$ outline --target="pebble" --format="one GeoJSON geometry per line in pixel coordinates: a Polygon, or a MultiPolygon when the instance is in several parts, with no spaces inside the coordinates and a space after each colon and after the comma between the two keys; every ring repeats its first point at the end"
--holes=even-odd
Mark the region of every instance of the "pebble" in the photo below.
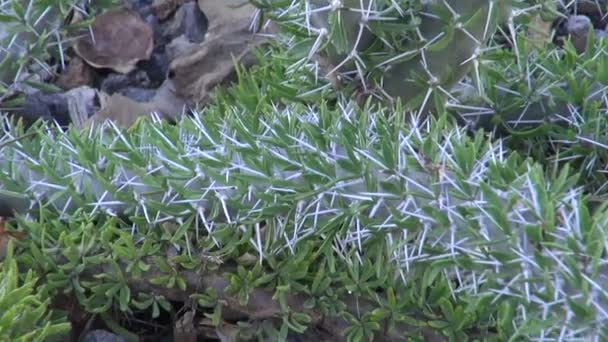
{"type": "Polygon", "coordinates": [[[568,18],[566,26],[567,31],[575,48],[578,53],[583,53],[585,50],[587,42],[587,36],[590,29],[594,29],[590,18],[584,15],[573,15],[568,18]]]}
{"type": "Polygon", "coordinates": [[[40,118],[44,120],[55,121],[62,126],[66,126],[71,122],[70,117],[67,97],[62,93],[44,93],[39,91],[39,92],[28,94],[25,95],[23,107],[16,113],[19,117],[23,118],[26,123],[33,123],[40,118]]]}
{"type": "Polygon", "coordinates": [[[126,339],[122,337],[104,330],[96,329],[98,330],[93,330],[87,333],[83,339],[83,342],[126,342],[126,339]]]}

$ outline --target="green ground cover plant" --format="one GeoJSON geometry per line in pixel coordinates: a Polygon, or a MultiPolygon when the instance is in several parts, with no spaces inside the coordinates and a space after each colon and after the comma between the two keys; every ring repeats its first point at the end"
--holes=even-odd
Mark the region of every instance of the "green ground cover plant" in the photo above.
{"type": "MultiPolygon", "coordinates": [[[[533,16],[559,17],[558,2],[550,1],[255,1],[259,18],[271,19],[282,29],[276,40],[257,54],[258,65],[249,70],[238,69],[238,81],[215,92],[212,103],[174,124],[148,117],[125,130],[109,122],[95,128],[62,130],[44,121],[27,128],[6,116],[0,138],[0,203],[17,212],[6,227],[28,234],[15,253],[28,285],[38,278],[37,293],[45,298],[72,296],[86,312],[101,316],[110,328],[131,337],[144,328],[127,323],[134,317],[178,319],[184,309],[197,313],[226,340],[285,340],[289,338],[359,341],[384,340],[516,341],[523,340],[601,340],[607,338],[606,241],[608,210],[605,204],[606,127],[603,87],[608,73],[604,41],[589,35],[587,51],[580,55],[570,43],[538,50],[527,44],[526,30],[533,16]],[[494,35],[504,29],[511,46],[503,46],[494,35]]],[[[12,253],[3,263],[16,276],[12,253]]]]}
{"type": "Polygon", "coordinates": [[[31,270],[20,275],[17,263],[13,254],[13,245],[12,241],[7,244],[6,255],[0,268],[0,338],[4,341],[57,341],[69,331],[70,327],[66,317],[62,315],[56,315],[49,310],[50,298],[44,297],[37,290],[37,279],[35,273],[31,270]]]}

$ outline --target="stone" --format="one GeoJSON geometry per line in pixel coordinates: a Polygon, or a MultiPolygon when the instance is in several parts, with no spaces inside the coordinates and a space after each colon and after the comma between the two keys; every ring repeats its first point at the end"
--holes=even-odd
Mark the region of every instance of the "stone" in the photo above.
{"type": "Polygon", "coordinates": [[[56,121],[59,125],[64,126],[68,125],[71,122],[70,117],[68,103],[66,96],[61,93],[49,93],[38,92],[30,94],[25,94],[24,103],[22,109],[17,112],[18,116],[24,119],[25,123],[32,124],[39,119],[51,121],[56,121]]]}
{"type": "Polygon", "coordinates": [[[584,15],[573,15],[568,18],[566,26],[567,31],[575,48],[578,53],[583,53],[585,50],[587,42],[587,37],[589,30],[594,29],[590,18],[584,15]]]}
{"type": "Polygon", "coordinates": [[[87,333],[83,339],[83,342],[126,342],[126,339],[122,337],[104,330],[96,329],[98,330],[93,330],[87,333]]]}

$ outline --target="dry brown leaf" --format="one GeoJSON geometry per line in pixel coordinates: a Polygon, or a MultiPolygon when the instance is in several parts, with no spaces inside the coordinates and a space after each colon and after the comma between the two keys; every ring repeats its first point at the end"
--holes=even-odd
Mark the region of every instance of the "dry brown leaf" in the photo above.
{"type": "Polygon", "coordinates": [[[132,125],[138,117],[151,114],[154,110],[150,103],[145,103],[137,102],[116,92],[108,98],[106,106],[102,107],[99,111],[84,123],[84,127],[87,127],[93,123],[101,123],[107,120],[112,120],[118,127],[127,127],[132,125]]]}
{"type": "Polygon", "coordinates": [[[168,18],[172,14],[173,14],[179,5],[192,1],[193,0],[155,0],[151,6],[152,10],[158,19],[162,21],[168,18]]]}
{"type": "Polygon", "coordinates": [[[175,96],[174,88],[171,81],[167,80],[161,86],[152,100],[148,102],[139,102],[117,93],[110,96],[100,91],[99,97],[101,108],[97,113],[84,122],[83,127],[88,127],[94,123],[101,123],[105,121],[112,121],[118,126],[124,128],[128,128],[134,124],[139,117],[155,114],[161,118],[172,121],[178,121],[184,111],[185,104],[183,100],[175,96]]]}
{"type": "Polygon", "coordinates": [[[235,74],[235,63],[247,68],[253,65],[255,61],[252,51],[267,42],[267,37],[250,31],[252,16],[255,10],[253,6],[249,4],[243,5],[244,0],[228,0],[224,1],[206,0],[199,0],[198,5],[210,22],[206,40],[188,54],[173,60],[169,68],[170,76],[174,83],[178,95],[200,105],[204,105],[208,101],[209,95],[214,87],[231,82],[235,74]]]}
{"type": "Polygon", "coordinates": [[[94,113],[97,111],[96,104],[96,100],[99,99],[97,95],[98,95],[96,90],[87,86],[84,86],[75,88],[65,93],[67,100],[70,119],[72,124],[76,127],[82,127],[83,123],[94,113]]]}
{"type": "Polygon", "coordinates": [[[26,234],[22,232],[18,232],[10,231],[6,230],[5,225],[5,219],[2,217],[0,217],[0,261],[5,258],[10,238],[15,238],[19,240],[23,240],[26,236],[26,234]]]}
{"type": "Polygon", "coordinates": [[[82,86],[86,86],[91,85],[94,81],[95,76],[93,68],[82,60],[80,57],[76,56],[71,59],[69,64],[65,71],[61,74],[60,74],[58,79],[57,84],[64,89],[71,89],[76,88],[82,86]]]}
{"type": "Polygon", "coordinates": [[[221,1],[213,0],[198,0],[198,6],[208,19],[209,23],[209,33],[212,33],[224,26],[229,25],[232,23],[241,21],[243,19],[250,20],[255,11],[255,7],[248,3],[248,0],[225,0],[221,1]]]}
{"type": "Polygon", "coordinates": [[[194,326],[195,310],[190,310],[185,312],[183,316],[177,320],[174,325],[173,336],[173,341],[196,342],[197,340],[197,331],[194,326]]]}
{"type": "Polygon", "coordinates": [[[92,66],[98,68],[110,68],[121,73],[128,73],[134,69],[137,62],[141,60],[146,60],[150,58],[154,46],[152,30],[147,23],[143,21],[139,14],[133,10],[125,8],[120,8],[107,11],[97,16],[91,27],[93,35],[87,34],[78,40],[75,46],[76,53],[92,66]]]}
{"type": "Polygon", "coordinates": [[[178,95],[201,105],[207,102],[211,91],[214,87],[231,82],[235,74],[235,62],[247,68],[253,65],[255,60],[251,52],[254,48],[263,44],[264,40],[255,37],[250,33],[243,31],[232,31],[209,38],[197,49],[191,54],[175,59],[170,66],[170,76],[175,84],[178,95]]]}

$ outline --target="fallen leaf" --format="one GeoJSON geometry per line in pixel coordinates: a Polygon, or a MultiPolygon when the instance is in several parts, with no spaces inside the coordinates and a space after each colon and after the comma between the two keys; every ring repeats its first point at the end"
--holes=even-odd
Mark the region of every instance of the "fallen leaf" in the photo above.
{"type": "Polygon", "coordinates": [[[65,71],[58,76],[57,84],[64,89],[70,89],[77,88],[81,86],[86,86],[91,85],[94,81],[95,76],[93,68],[88,64],[84,62],[82,58],[76,56],[71,59],[65,71]]]}
{"type": "Polygon", "coordinates": [[[103,92],[99,92],[99,101],[101,105],[101,109],[83,123],[81,127],[87,128],[96,123],[102,123],[106,121],[112,121],[118,126],[124,128],[128,128],[134,124],[139,117],[155,114],[162,119],[173,121],[177,121],[183,115],[186,105],[182,99],[175,95],[175,88],[170,80],[166,80],[157,91],[151,101],[145,102],[139,102],[118,93],[113,94],[109,96],[103,92]]]}
{"type": "MultiPolygon", "coordinates": [[[[209,21],[209,28],[205,41],[197,47],[188,50],[189,54],[181,56],[172,61],[169,74],[175,85],[177,94],[199,105],[204,105],[208,100],[210,93],[216,86],[228,83],[234,78],[236,64],[248,68],[256,62],[252,53],[254,49],[263,45],[268,41],[268,37],[251,30],[252,18],[256,8],[249,4],[243,4],[244,0],[229,0],[225,1],[205,0],[198,0],[199,6],[209,21]]],[[[272,32],[273,26],[267,28],[267,32],[272,32]]]]}
{"type": "Polygon", "coordinates": [[[221,1],[213,0],[198,0],[197,2],[200,9],[208,19],[209,23],[208,31],[212,34],[214,32],[222,29],[222,27],[229,26],[233,23],[242,21],[243,20],[250,21],[256,9],[253,5],[249,4],[247,0],[225,0],[221,1]]]}
{"type": "Polygon", "coordinates": [[[65,93],[67,99],[70,121],[75,127],[81,127],[85,121],[89,119],[98,109],[96,103],[98,100],[98,94],[96,90],[87,86],[83,86],[81,87],[75,88],[65,93]]]}
{"type": "Polygon", "coordinates": [[[175,85],[179,96],[189,99],[200,105],[205,104],[213,88],[233,80],[235,73],[236,63],[246,68],[250,67],[256,62],[252,52],[254,48],[262,45],[266,39],[257,38],[245,30],[236,31],[226,31],[209,38],[190,54],[176,59],[172,62],[169,68],[169,74],[175,85]]]}
{"type": "Polygon", "coordinates": [[[156,110],[150,102],[138,102],[131,99],[118,93],[115,93],[108,97],[106,105],[102,107],[99,111],[90,118],[85,121],[83,125],[85,128],[94,123],[101,123],[108,120],[113,121],[117,126],[125,128],[131,126],[139,116],[149,115],[156,110]]]}
{"type": "Polygon", "coordinates": [[[158,19],[162,21],[166,19],[174,13],[178,6],[184,3],[192,1],[193,0],[155,0],[151,6],[152,10],[158,19]]]}
{"type": "Polygon", "coordinates": [[[104,12],[96,17],[91,26],[92,35],[88,33],[76,41],[75,52],[94,68],[109,68],[121,73],[128,73],[134,69],[137,62],[150,59],[154,45],[152,29],[141,17],[138,13],[133,10],[125,8],[119,8],[104,12]]]}
{"type": "Polygon", "coordinates": [[[189,311],[185,312],[183,316],[177,319],[174,325],[173,336],[173,341],[180,341],[189,342],[187,341],[196,342],[197,340],[197,331],[194,326],[194,321],[195,313],[194,309],[189,311]]]}
{"type": "Polygon", "coordinates": [[[10,238],[14,238],[19,240],[23,240],[27,235],[23,232],[8,231],[5,227],[5,218],[0,217],[0,260],[3,260],[5,258],[10,238]]]}

